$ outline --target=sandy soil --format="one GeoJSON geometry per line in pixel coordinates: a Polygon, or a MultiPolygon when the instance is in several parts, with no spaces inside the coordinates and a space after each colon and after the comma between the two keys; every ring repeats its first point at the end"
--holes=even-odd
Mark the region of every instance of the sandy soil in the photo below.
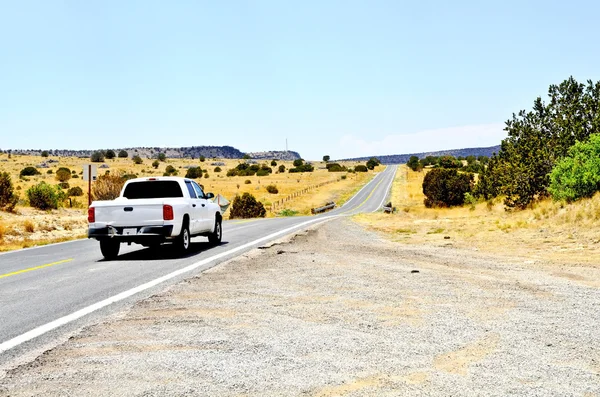
{"type": "Polygon", "coordinates": [[[475,396],[600,396],[600,317],[599,268],[588,267],[558,269],[520,257],[497,256],[452,248],[389,242],[345,219],[338,219],[291,239],[252,252],[173,287],[96,326],[89,327],[63,345],[49,351],[31,363],[11,370],[0,382],[1,396],[104,396],[108,395],[147,396],[179,395],[230,396],[475,396]]]}

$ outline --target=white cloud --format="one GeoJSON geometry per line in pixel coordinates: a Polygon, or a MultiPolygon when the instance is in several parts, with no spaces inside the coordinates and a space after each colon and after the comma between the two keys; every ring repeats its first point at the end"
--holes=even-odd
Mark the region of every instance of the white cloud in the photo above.
{"type": "Polygon", "coordinates": [[[335,158],[344,158],[361,157],[373,155],[385,155],[414,153],[463,148],[484,147],[499,145],[506,136],[503,123],[493,124],[471,125],[456,127],[426,130],[414,133],[389,135],[379,140],[358,138],[353,135],[346,135],[341,138],[335,158]]]}

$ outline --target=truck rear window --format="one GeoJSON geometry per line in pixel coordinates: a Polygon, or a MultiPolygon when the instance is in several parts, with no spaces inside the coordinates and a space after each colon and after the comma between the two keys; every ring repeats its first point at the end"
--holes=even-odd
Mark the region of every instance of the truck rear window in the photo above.
{"type": "Polygon", "coordinates": [[[123,196],[128,199],[141,199],[164,198],[171,198],[184,197],[179,183],[176,181],[141,181],[139,182],[132,182],[126,186],[123,196]]]}

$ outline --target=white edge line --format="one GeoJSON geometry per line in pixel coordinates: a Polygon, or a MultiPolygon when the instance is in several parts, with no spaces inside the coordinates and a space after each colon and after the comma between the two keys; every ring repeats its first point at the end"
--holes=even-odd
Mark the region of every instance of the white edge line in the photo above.
{"type": "MultiPolygon", "coordinates": [[[[392,185],[395,179],[396,173],[394,172],[390,182],[386,190],[386,192],[384,196],[382,201],[378,207],[374,210],[371,212],[376,212],[381,208],[384,203],[384,202],[388,196],[389,193],[392,185]]],[[[394,170],[396,171],[398,167],[394,167],[394,170]]]]}
{"type": "Polygon", "coordinates": [[[0,344],[0,353],[4,352],[44,334],[112,304],[121,301],[138,293],[146,290],[180,275],[187,273],[211,262],[217,260],[265,241],[290,232],[295,229],[299,229],[312,223],[321,222],[337,217],[337,215],[323,218],[314,219],[302,223],[279,231],[227,251],[202,260],[183,268],[118,294],[86,307],[48,323],[35,328],[0,344]]]}

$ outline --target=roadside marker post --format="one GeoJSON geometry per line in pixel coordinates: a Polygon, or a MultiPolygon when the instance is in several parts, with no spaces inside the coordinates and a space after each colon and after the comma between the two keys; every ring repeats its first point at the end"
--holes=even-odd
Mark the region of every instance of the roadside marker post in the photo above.
{"type": "Polygon", "coordinates": [[[84,181],[88,181],[88,207],[90,206],[92,201],[91,198],[91,185],[92,181],[96,181],[97,179],[97,169],[96,165],[90,164],[88,164],[83,166],[83,179],[84,181]]]}

